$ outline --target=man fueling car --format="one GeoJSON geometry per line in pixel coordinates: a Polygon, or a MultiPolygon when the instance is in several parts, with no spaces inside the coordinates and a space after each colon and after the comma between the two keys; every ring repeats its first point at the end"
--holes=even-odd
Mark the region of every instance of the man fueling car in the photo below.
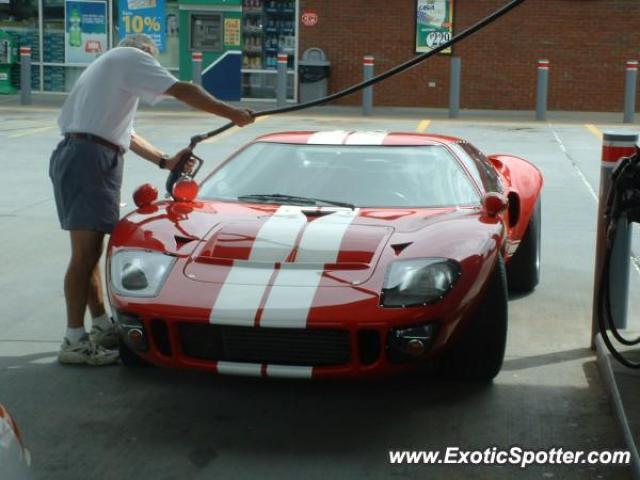
{"type": "MultiPolygon", "coordinates": [[[[239,127],[254,122],[253,111],[231,106],[219,101],[198,86],[177,80],[156,60],[158,50],[153,40],[143,33],[124,38],[118,46],[102,55],[82,73],[64,104],[58,122],[63,138],[51,156],[49,174],[52,181],[57,210],[61,228],[70,232],[71,256],[64,280],[64,288],[67,311],[67,329],[58,356],[59,362],[65,364],[107,365],[117,362],[117,336],[110,318],[105,311],[99,265],[105,235],[110,233],[119,219],[120,192],[123,168],[123,155],[129,149],[162,169],[173,170],[190,151],[186,148],[173,155],[166,154],[133,131],[133,119],[140,100],[153,105],[166,96],[171,96],[194,108],[226,118],[239,127]],[[92,319],[92,328],[89,334],[84,329],[84,314],[88,306],[92,319]]],[[[193,162],[185,162],[185,171],[191,169],[193,162]]]]}

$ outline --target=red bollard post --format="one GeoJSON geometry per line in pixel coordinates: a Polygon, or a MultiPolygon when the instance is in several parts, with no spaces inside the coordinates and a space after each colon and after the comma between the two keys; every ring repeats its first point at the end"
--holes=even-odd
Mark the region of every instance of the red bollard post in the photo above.
{"type": "Polygon", "coordinates": [[[286,105],[287,95],[287,74],[288,58],[288,54],[284,53],[279,53],[277,57],[277,74],[276,91],[277,107],[283,107],[286,105]]]}
{"type": "Polygon", "coordinates": [[[202,86],[202,64],[203,54],[200,52],[192,52],[192,83],[202,86]]]}
{"type": "Polygon", "coordinates": [[[21,105],[31,105],[31,78],[32,74],[31,57],[32,54],[30,46],[21,46],[19,52],[20,52],[21,72],[20,82],[21,100],[21,105]]]}
{"type": "MultiPolygon", "coordinates": [[[[373,108],[373,87],[366,87],[363,92],[363,115],[367,116],[372,114],[373,108]]],[[[370,55],[366,55],[363,59],[363,65],[364,79],[365,81],[373,78],[374,74],[374,57],[370,55]]]]}
{"type": "Polygon", "coordinates": [[[550,61],[546,59],[538,60],[537,71],[536,105],[536,120],[541,121],[546,120],[547,111],[548,95],[549,72],[550,66],[550,61]]]}

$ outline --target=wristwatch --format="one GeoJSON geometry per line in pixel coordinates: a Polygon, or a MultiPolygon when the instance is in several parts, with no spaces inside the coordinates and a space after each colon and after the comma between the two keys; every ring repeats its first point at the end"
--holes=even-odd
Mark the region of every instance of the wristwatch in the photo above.
{"type": "Polygon", "coordinates": [[[162,154],[158,163],[158,165],[160,169],[164,169],[166,167],[166,163],[171,157],[167,154],[162,154]]]}

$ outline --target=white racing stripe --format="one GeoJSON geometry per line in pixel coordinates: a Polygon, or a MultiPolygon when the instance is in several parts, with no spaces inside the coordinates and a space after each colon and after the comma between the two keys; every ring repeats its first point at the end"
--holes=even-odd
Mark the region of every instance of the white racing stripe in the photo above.
{"type": "Polygon", "coordinates": [[[0,470],[2,473],[1,478],[12,479],[20,479],[29,478],[29,473],[30,456],[27,450],[23,448],[13,429],[11,422],[7,419],[0,416],[0,470]]]}
{"type": "Polygon", "coordinates": [[[264,327],[291,328],[306,328],[307,320],[318,287],[322,278],[323,269],[318,270],[317,265],[336,262],[344,235],[354,219],[358,214],[359,210],[344,209],[312,221],[307,227],[301,240],[297,256],[295,261],[296,265],[289,266],[285,264],[278,273],[264,308],[259,324],[264,327]],[[307,269],[298,267],[306,262],[316,264],[307,269]]]}
{"type": "Polygon", "coordinates": [[[277,365],[267,365],[266,371],[268,377],[288,378],[304,378],[308,379],[312,378],[312,373],[313,367],[299,366],[277,365]]]}
{"type": "Polygon", "coordinates": [[[295,245],[299,233],[308,220],[302,212],[300,207],[288,206],[282,206],[276,211],[262,227],[258,233],[254,242],[249,259],[250,261],[265,262],[281,262],[285,260],[295,245]]]}
{"type": "Polygon", "coordinates": [[[238,262],[234,263],[221,289],[210,313],[209,323],[242,326],[253,326],[257,312],[275,267],[275,263],[284,261],[290,253],[294,246],[300,231],[304,226],[307,220],[300,207],[282,206],[263,224],[256,236],[249,258],[249,262],[268,262],[262,266],[248,266],[238,262]]]}
{"type": "Polygon", "coordinates": [[[350,135],[347,139],[345,143],[347,145],[381,145],[384,141],[388,134],[388,131],[364,131],[360,132],[355,132],[350,135]]]}
{"type": "Polygon", "coordinates": [[[341,244],[345,233],[347,229],[358,214],[358,209],[340,209],[333,213],[319,218],[313,221],[308,225],[300,242],[298,252],[295,259],[296,263],[318,263],[323,264],[335,262],[339,253],[341,244]]]}
{"type": "Polygon", "coordinates": [[[337,131],[333,131],[319,132],[315,133],[310,136],[307,142],[308,144],[329,145],[341,145],[349,134],[348,131],[335,130],[337,131]]]}
{"type": "MultiPolygon", "coordinates": [[[[231,375],[255,377],[262,377],[262,364],[238,362],[220,361],[217,364],[217,373],[221,375],[231,375]]],[[[266,376],[276,378],[301,378],[308,379],[312,378],[313,367],[309,366],[269,365],[266,365],[266,376]]]]}
{"type": "Polygon", "coordinates": [[[260,377],[261,375],[262,365],[253,363],[230,362],[224,361],[217,361],[217,373],[224,375],[232,375],[249,376],[260,377]]]}
{"type": "Polygon", "coordinates": [[[262,300],[267,285],[272,275],[275,265],[271,263],[270,267],[258,268],[260,267],[233,266],[220,290],[218,297],[210,314],[210,323],[225,325],[246,326],[254,326],[256,314],[262,300]]]}

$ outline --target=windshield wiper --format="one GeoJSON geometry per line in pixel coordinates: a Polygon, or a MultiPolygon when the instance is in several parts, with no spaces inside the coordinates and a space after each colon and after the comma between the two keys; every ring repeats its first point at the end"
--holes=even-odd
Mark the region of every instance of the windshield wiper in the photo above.
{"type": "Polygon", "coordinates": [[[347,208],[354,209],[357,207],[353,204],[344,202],[307,197],[282,194],[275,193],[277,194],[255,194],[241,195],[237,197],[238,200],[251,202],[253,201],[260,202],[262,201],[272,203],[276,202],[281,203],[288,203],[308,205],[318,206],[318,204],[322,204],[347,208]]]}

